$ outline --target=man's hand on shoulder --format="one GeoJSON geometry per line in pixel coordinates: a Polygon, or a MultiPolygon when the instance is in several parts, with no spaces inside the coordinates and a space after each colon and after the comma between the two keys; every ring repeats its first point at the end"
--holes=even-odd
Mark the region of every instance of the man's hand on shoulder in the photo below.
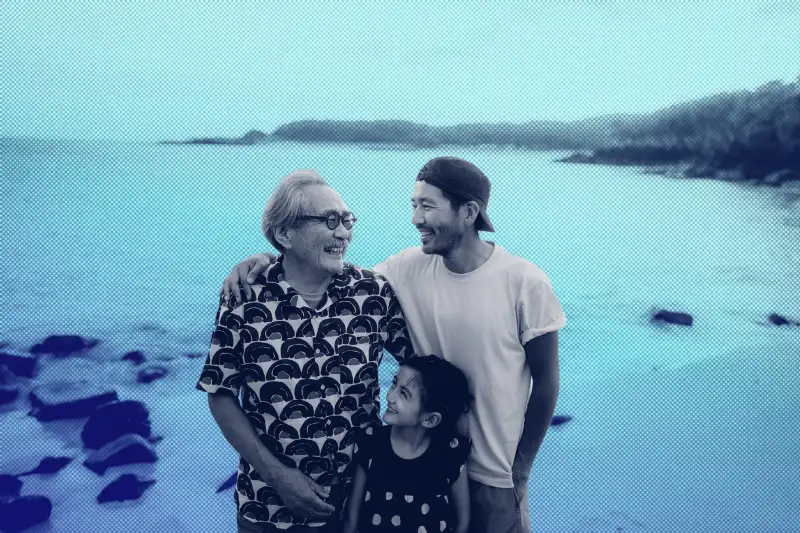
{"type": "Polygon", "coordinates": [[[238,302],[242,302],[243,300],[239,285],[241,285],[248,299],[252,296],[252,290],[250,284],[254,283],[257,277],[267,269],[270,265],[276,261],[277,256],[269,253],[265,253],[251,256],[234,266],[230,273],[224,281],[221,290],[224,300],[230,302],[231,306],[238,302]]]}

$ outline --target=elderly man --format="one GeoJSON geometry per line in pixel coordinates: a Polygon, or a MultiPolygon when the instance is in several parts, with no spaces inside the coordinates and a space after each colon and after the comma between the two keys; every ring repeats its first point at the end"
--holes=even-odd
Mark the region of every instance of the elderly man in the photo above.
{"type": "Polygon", "coordinates": [[[385,348],[401,361],[410,345],[401,309],[386,279],[370,271],[342,264],[356,219],[340,197],[315,171],[298,171],[285,178],[270,197],[263,215],[262,229],[269,242],[281,253],[276,262],[255,279],[248,296],[233,306],[221,300],[207,359],[196,387],[208,393],[208,404],[214,418],[228,442],[240,455],[235,495],[240,533],[285,530],[295,533],[338,530],[354,441],[359,430],[379,420],[378,364],[385,348]]]}
{"type": "MultiPolygon", "coordinates": [[[[468,420],[473,449],[467,465],[471,492],[471,533],[504,533],[530,530],[527,491],[530,469],[552,419],[559,389],[558,330],[565,326],[566,317],[545,273],[531,262],[511,254],[498,245],[480,238],[479,231],[495,231],[487,213],[491,184],[479,167],[460,158],[440,157],[427,162],[417,176],[411,203],[413,210],[412,222],[421,233],[421,247],[405,249],[374,268],[391,282],[405,313],[415,353],[440,354],[463,370],[470,380],[475,403],[468,420]]],[[[248,282],[271,262],[272,255],[255,255],[235,267],[223,286],[223,297],[239,297],[238,281],[246,276],[248,282]]]]}

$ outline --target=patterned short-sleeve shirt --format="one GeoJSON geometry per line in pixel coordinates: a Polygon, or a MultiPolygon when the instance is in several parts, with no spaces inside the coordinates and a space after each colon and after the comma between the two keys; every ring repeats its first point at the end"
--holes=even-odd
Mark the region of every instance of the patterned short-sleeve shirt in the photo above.
{"type": "MultiPolygon", "coordinates": [[[[380,422],[378,367],[384,348],[401,361],[413,353],[400,305],[386,279],[368,270],[346,264],[343,273],[335,275],[317,307],[312,309],[283,278],[282,256],[251,285],[255,295],[231,308],[222,300],[217,314],[209,352],[196,388],[209,393],[241,396],[242,407],[263,444],[286,466],[299,469],[317,482],[325,484],[336,473],[349,475],[354,443],[361,429],[380,422]]],[[[234,496],[240,517],[255,523],[270,523],[283,530],[296,525],[321,526],[324,522],[306,520],[295,516],[284,506],[280,497],[244,459],[240,458],[234,496]]]]}

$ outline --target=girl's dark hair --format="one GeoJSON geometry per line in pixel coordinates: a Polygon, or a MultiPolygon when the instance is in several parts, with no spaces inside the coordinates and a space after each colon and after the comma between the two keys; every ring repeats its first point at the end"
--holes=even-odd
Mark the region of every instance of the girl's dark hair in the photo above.
{"type": "Polygon", "coordinates": [[[455,432],[457,423],[461,416],[469,411],[473,397],[470,391],[469,383],[464,373],[454,365],[442,358],[432,355],[421,355],[408,358],[399,365],[418,370],[422,381],[421,401],[423,410],[429,412],[439,412],[442,417],[440,424],[433,428],[434,432],[450,435],[455,432]]]}

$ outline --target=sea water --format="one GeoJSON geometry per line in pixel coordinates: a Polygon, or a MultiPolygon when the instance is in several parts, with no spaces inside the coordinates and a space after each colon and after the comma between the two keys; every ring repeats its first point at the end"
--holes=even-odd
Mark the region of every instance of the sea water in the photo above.
{"type": "MultiPolygon", "coordinates": [[[[560,336],[561,388],[557,413],[573,415],[573,421],[548,433],[534,467],[530,488],[533,531],[797,531],[798,504],[797,417],[797,369],[787,362],[800,358],[800,330],[765,324],[772,311],[800,320],[800,193],[717,181],[676,179],[628,168],[556,163],[560,153],[481,148],[393,151],[345,145],[275,144],[256,146],[201,146],[82,141],[2,140],[1,145],[3,199],[2,262],[3,291],[0,342],[22,351],[49,334],[72,333],[101,339],[92,356],[113,361],[129,350],[142,350],[151,359],[207,351],[221,283],[234,264],[254,253],[271,250],[260,230],[260,217],[270,192],[284,175],[297,168],[317,168],[359,218],[346,260],[368,268],[403,248],[419,245],[418,233],[411,223],[411,195],[416,173],[429,158],[445,153],[475,161],[493,181],[489,212],[497,232],[482,236],[539,265],[548,275],[569,319],[560,336]],[[648,318],[659,308],[691,313],[695,323],[690,327],[655,325],[648,318]],[[754,368],[731,371],[725,361],[751,361],[754,368]],[[765,367],[776,373],[767,390],[758,378],[765,367]],[[708,427],[707,421],[737,421],[738,427],[708,427]]],[[[209,415],[201,394],[192,390],[203,359],[191,359],[184,379],[150,398],[150,403],[163,402],[161,427],[208,423],[209,415]],[[186,396],[197,403],[175,403],[186,396]]],[[[234,514],[230,497],[216,494],[213,505],[179,504],[211,525],[219,513],[234,514]]],[[[385,389],[397,365],[386,356],[379,376],[385,389]]],[[[220,449],[226,443],[216,431],[208,440],[220,449]]],[[[233,469],[229,449],[217,463],[233,469]]],[[[194,484],[196,492],[212,492],[217,487],[194,484]]],[[[178,478],[165,473],[159,490],[178,478]]],[[[51,527],[60,531],[56,505],[51,527]]]]}

